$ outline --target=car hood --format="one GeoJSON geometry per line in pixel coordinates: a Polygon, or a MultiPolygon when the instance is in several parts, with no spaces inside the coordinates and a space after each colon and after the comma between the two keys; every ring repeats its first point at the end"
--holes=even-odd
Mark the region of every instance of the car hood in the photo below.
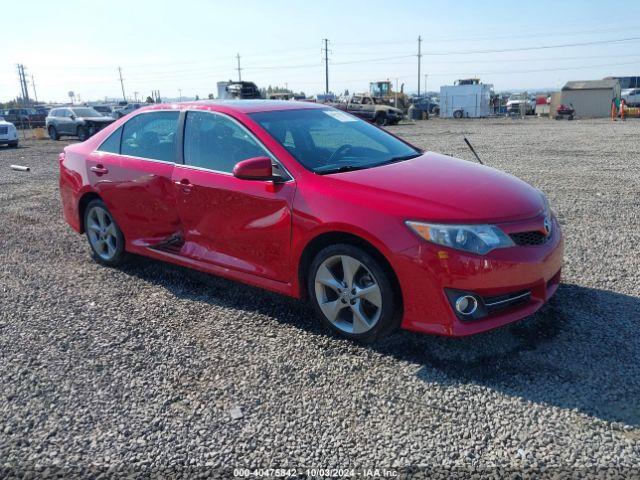
{"type": "Polygon", "coordinates": [[[342,194],[347,194],[364,207],[373,205],[377,208],[391,212],[400,212],[406,219],[425,220],[436,222],[482,223],[511,221],[531,218],[541,213],[544,207],[540,192],[522,180],[501,171],[475,163],[430,152],[413,159],[369,169],[327,175],[342,194]]]}

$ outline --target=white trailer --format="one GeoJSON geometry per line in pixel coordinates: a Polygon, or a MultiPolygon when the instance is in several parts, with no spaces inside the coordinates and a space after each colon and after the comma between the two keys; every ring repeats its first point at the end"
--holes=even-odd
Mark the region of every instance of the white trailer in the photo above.
{"type": "Polygon", "coordinates": [[[491,114],[490,106],[491,94],[493,86],[489,84],[482,84],[476,79],[470,80],[461,80],[452,86],[441,86],[440,93],[440,117],[445,118],[477,118],[486,117],[491,114]]]}

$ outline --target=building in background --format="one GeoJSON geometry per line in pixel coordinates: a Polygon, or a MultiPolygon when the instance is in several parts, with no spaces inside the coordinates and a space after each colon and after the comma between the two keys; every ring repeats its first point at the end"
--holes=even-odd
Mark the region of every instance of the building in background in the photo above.
{"type": "Polygon", "coordinates": [[[611,79],[619,81],[621,90],[633,88],[640,88],[640,76],[627,76],[625,77],[607,77],[604,79],[609,80],[611,79]]]}
{"type": "Polygon", "coordinates": [[[608,117],[611,113],[611,107],[613,99],[619,99],[621,91],[620,84],[617,79],[605,79],[601,80],[581,81],[571,81],[566,83],[562,90],[562,103],[568,105],[572,105],[575,110],[575,117],[608,117]]]}

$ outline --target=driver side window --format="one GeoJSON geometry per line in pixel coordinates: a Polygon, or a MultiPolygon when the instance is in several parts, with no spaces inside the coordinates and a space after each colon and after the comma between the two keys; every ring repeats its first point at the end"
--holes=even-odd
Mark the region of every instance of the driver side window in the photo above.
{"type": "Polygon", "coordinates": [[[184,160],[186,165],[198,167],[220,172],[231,173],[238,162],[249,158],[261,156],[270,156],[244,129],[235,122],[223,115],[194,111],[188,111],[186,119],[184,137],[184,160]]]}

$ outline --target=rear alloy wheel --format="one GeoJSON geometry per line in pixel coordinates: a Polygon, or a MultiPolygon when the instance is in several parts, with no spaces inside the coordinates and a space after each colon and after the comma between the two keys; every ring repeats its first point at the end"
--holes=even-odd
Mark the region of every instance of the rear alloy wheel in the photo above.
{"type": "Polygon", "coordinates": [[[87,237],[90,245],[94,254],[94,258],[101,263],[111,266],[119,265],[125,259],[124,242],[124,236],[105,205],[102,201],[97,199],[91,201],[87,206],[85,212],[84,224],[87,237]]]}
{"type": "Polygon", "coordinates": [[[49,126],[48,131],[49,136],[52,140],[56,140],[56,141],[60,139],[60,137],[57,130],[54,126],[49,126]]]}
{"type": "Polygon", "coordinates": [[[316,314],[330,329],[350,339],[361,341],[371,341],[395,328],[395,301],[393,289],[385,271],[373,257],[359,248],[349,245],[340,244],[324,248],[314,260],[310,269],[309,284],[309,293],[316,314]]]}

